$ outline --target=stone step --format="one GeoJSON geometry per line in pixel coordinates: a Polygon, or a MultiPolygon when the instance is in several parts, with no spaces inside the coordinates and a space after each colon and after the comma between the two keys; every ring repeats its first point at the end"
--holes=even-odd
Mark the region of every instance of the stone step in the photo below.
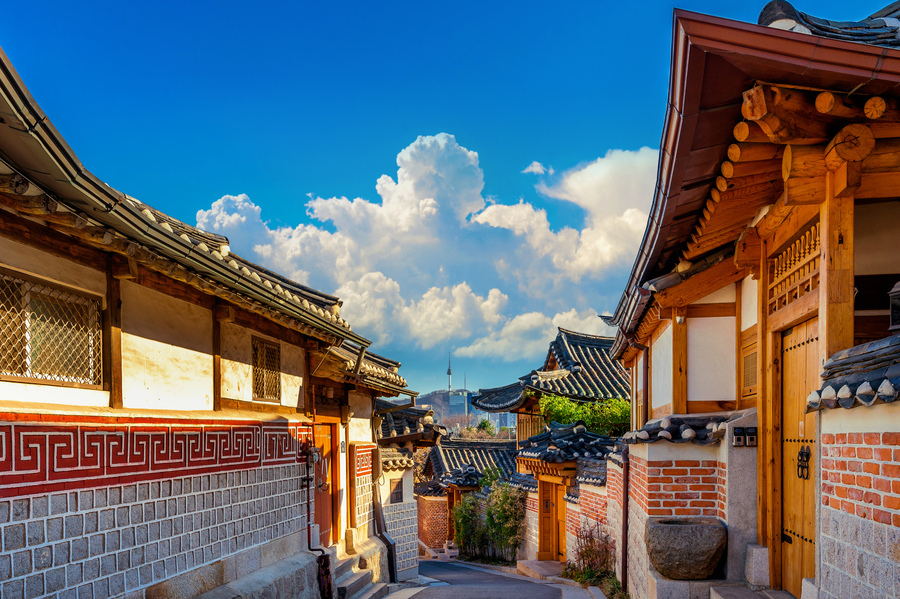
{"type": "Polygon", "coordinates": [[[710,587],[710,599],[762,599],[764,596],[745,587],[737,586],[719,586],[719,587],[710,587]]]}
{"type": "Polygon", "coordinates": [[[383,583],[377,583],[360,591],[350,599],[380,599],[386,596],[390,590],[387,584],[383,583]]]}
{"type": "Polygon", "coordinates": [[[353,568],[357,566],[359,561],[359,557],[354,555],[348,557],[344,559],[339,559],[336,555],[332,555],[331,560],[332,577],[336,582],[349,573],[352,573],[353,568]]]}
{"type": "Polygon", "coordinates": [[[374,573],[370,570],[362,570],[344,577],[337,585],[338,599],[349,599],[369,585],[372,581],[374,573]]]}

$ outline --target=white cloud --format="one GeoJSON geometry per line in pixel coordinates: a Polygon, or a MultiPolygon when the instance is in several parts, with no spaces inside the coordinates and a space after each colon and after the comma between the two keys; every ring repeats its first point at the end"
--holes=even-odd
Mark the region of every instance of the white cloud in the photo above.
{"type": "Polygon", "coordinates": [[[551,318],[539,312],[531,312],[512,317],[500,329],[496,329],[474,341],[469,345],[456,350],[453,355],[472,358],[499,358],[508,362],[520,360],[538,360],[546,354],[549,342],[556,336],[558,327],[589,334],[604,335],[611,335],[613,330],[604,323],[593,308],[579,312],[574,308],[566,312],[556,314],[551,318]]]}
{"type": "Polygon", "coordinates": [[[545,167],[539,161],[534,161],[522,171],[520,171],[524,174],[531,174],[544,175],[547,171],[545,167]]]}
{"type": "Polygon", "coordinates": [[[229,236],[234,251],[310,286],[338,295],[344,300],[342,314],[357,331],[382,345],[394,343],[428,349],[444,344],[461,346],[456,355],[500,358],[507,361],[540,356],[559,326],[587,332],[606,332],[591,305],[600,291],[596,286],[609,269],[629,262],[642,233],[653,182],[656,154],[646,148],[636,152],[615,151],[587,165],[554,176],[554,171],[535,161],[525,170],[542,176],[537,188],[542,195],[578,205],[585,210],[584,227],[552,228],[546,210],[530,203],[488,205],[483,196],[484,178],[476,153],[460,146],[452,135],[441,134],[417,139],[398,154],[396,176],[382,175],[376,182],[377,199],[311,196],[306,205],[310,221],[293,226],[272,227],[263,217],[263,211],[244,194],[224,196],[196,214],[198,226],[229,236]]]}
{"type": "Polygon", "coordinates": [[[564,172],[555,184],[539,183],[536,187],[543,195],[576,204],[586,211],[585,226],[581,231],[566,226],[557,232],[552,230],[545,211],[525,202],[514,205],[492,204],[473,217],[473,222],[509,230],[524,240],[538,258],[548,258],[557,272],[576,283],[586,276],[598,278],[604,275],[609,267],[624,263],[631,258],[636,250],[646,223],[647,211],[654,188],[657,152],[647,147],[636,151],[611,150],[604,156],[584,166],[564,172]]]}

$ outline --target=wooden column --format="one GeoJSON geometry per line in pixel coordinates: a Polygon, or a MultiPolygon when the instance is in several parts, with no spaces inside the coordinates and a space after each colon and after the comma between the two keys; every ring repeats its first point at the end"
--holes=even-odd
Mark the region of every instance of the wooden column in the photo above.
{"type": "Polygon", "coordinates": [[[823,362],[837,351],[852,347],[854,338],[854,196],[835,197],[835,174],[830,172],[827,176],[826,199],[820,208],[821,257],[819,295],[819,332],[821,357],[823,362]]]}
{"type": "Polygon", "coordinates": [[[768,352],[767,303],[767,299],[770,274],[767,265],[767,242],[763,239],[758,259],[759,267],[757,302],[757,414],[758,439],[757,460],[757,543],[761,546],[769,546],[768,505],[771,492],[768,484],[772,458],[768,451],[771,444],[771,432],[768,427],[767,415],[770,402],[769,396],[770,358],[768,352]]]}
{"type": "Polygon", "coordinates": [[[121,316],[121,298],[120,279],[114,276],[113,262],[109,261],[107,271],[107,318],[108,324],[106,336],[108,343],[108,349],[106,353],[107,363],[104,372],[110,393],[110,408],[123,408],[123,394],[121,316]]]}
{"type": "Polygon", "coordinates": [[[688,369],[687,356],[687,308],[679,307],[673,310],[672,330],[673,356],[672,407],[673,414],[687,414],[688,410],[687,401],[687,373],[688,369]]]}
{"type": "Polygon", "coordinates": [[[216,298],[214,301],[212,325],[213,366],[213,407],[214,411],[219,411],[222,409],[221,404],[221,326],[218,314],[219,302],[216,298]]]}
{"type": "Polygon", "coordinates": [[[740,280],[735,283],[735,366],[735,410],[743,409],[741,404],[743,381],[743,363],[741,350],[742,328],[742,288],[743,280],[740,280]]]}

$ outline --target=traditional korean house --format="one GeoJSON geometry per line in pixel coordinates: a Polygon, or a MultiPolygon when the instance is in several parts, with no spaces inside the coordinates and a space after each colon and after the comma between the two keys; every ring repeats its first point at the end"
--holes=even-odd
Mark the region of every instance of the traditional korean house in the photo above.
{"type": "Polygon", "coordinates": [[[225,237],[190,226],[106,185],[83,166],[29,93],[4,54],[0,53],[0,432],[0,597],[132,597],[245,596],[256,593],[293,597],[317,597],[315,546],[329,553],[336,578],[351,573],[354,593],[375,582],[382,593],[392,570],[371,480],[371,455],[376,443],[373,415],[376,396],[415,396],[398,373],[399,363],[366,352],[370,344],[340,316],[341,299],[303,286],[232,253],[225,237]],[[348,493],[353,488],[355,505],[368,504],[350,519],[348,493]],[[348,463],[348,446],[357,459],[348,463]]]}
{"type": "Polygon", "coordinates": [[[622,365],[609,357],[614,338],[590,335],[559,328],[557,336],[550,344],[543,366],[522,377],[510,385],[489,389],[481,389],[471,400],[473,407],[488,412],[513,412],[517,414],[517,440],[522,441],[543,431],[545,423],[539,409],[539,402],[542,394],[552,394],[583,402],[599,401],[612,398],[630,399],[630,382],[629,377],[622,365]]]}
{"type": "Polygon", "coordinates": [[[431,549],[444,548],[448,541],[452,541],[454,537],[452,510],[465,494],[479,490],[485,473],[489,469],[496,470],[502,477],[507,477],[515,471],[514,453],[516,449],[516,441],[478,440],[447,438],[430,450],[421,475],[422,481],[414,485],[418,504],[419,538],[423,545],[431,549]]]}
{"type": "Polygon", "coordinates": [[[582,530],[594,534],[607,532],[606,462],[616,443],[615,439],[589,432],[582,422],[566,425],[552,423],[541,433],[522,442],[516,460],[520,473],[511,480],[512,484],[527,491],[525,539],[519,551],[519,560],[548,560],[566,562],[576,547],[576,537],[582,530]]]}
{"type": "Polygon", "coordinates": [[[434,422],[432,410],[380,399],[376,401],[375,423],[381,469],[374,477],[379,493],[388,535],[393,543],[392,550],[396,557],[396,581],[412,580],[418,576],[419,544],[417,499],[414,493],[414,455],[417,449],[436,446],[447,433],[446,428],[434,422]]]}
{"type": "Polygon", "coordinates": [[[900,116],[898,98],[900,13],[894,4],[860,22],[831,22],[806,15],[781,1],[766,4],[757,26],[676,10],[670,88],[655,194],[646,232],[619,305],[608,322],[620,328],[610,353],[632,372],[634,431],[624,437],[629,449],[609,464],[607,478],[625,491],[607,507],[628,522],[619,533],[619,574],[633,597],[719,595],[715,581],[676,581],[663,578],[650,563],[643,540],[649,519],[712,516],[727,525],[727,551],[718,576],[731,583],[784,590],[796,597],[898,596],[895,578],[900,511],[894,446],[900,427],[894,408],[893,358],[888,292],[900,278],[900,254],[893,250],[900,214],[900,116]]]}

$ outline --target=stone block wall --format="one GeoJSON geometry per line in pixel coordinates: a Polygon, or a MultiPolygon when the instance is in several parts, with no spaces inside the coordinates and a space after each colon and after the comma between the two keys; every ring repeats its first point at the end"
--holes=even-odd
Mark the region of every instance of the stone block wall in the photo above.
{"type": "Polygon", "coordinates": [[[630,596],[636,599],[642,599],[648,596],[649,561],[644,538],[648,518],[647,507],[648,471],[647,462],[633,455],[630,458],[629,470],[628,541],[627,547],[628,571],[628,589],[630,596]]]}
{"type": "Polygon", "coordinates": [[[441,548],[447,540],[448,529],[447,525],[448,519],[447,497],[437,497],[417,496],[417,509],[418,537],[428,548],[441,548]]]}
{"type": "Polygon", "coordinates": [[[623,511],[624,502],[623,493],[623,470],[622,465],[615,461],[609,459],[607,467],[607,524],[609,533],[616,547],[616,576],[621,582],[623,570],[623,556],[621,550],[622,545],[623,511]]]}
{"type": "Polygon", "coordinates": [[[821,474],[820,561],[819,596],[823,599],[854,596],[893,597],[900,593],[900,432],[879,433],[825,433],[821,435],[821,474]]]}
{"type": "MultiPolygon", "coordinates": [[[[38,418],[20,414],[0,419],[0,485],[0,597],[12,599],[50,595],[60,598],[152,597],[153,586],[231,556],[305,530],[306,522],[305,458],[300,455],[298,440],[312,431],[296,424],[221,420],[164,421],[156,419],[82,417],[38,418]]],[[[202,593],[226,581],[222,573],[190,588],[202,593]]]]}
{"type": "Polygon", "coordinates": [[[413,501],[394,504],[384,505],[384,514],[387,531],[396,544],[396,560],[399,581],[406,580],[418,576],[418,551],[417,504],[413,501]]]}
{"type": "Polygon", "coordinates": [[[518,551],[518,559],[524,559],[533,560],[537,558],[537,554],[539,547],[539,529],[538,506],[538,497],[537,493],[528,493],[526,500],[525,521],[525,536],[521,545],[518,551]]]}

